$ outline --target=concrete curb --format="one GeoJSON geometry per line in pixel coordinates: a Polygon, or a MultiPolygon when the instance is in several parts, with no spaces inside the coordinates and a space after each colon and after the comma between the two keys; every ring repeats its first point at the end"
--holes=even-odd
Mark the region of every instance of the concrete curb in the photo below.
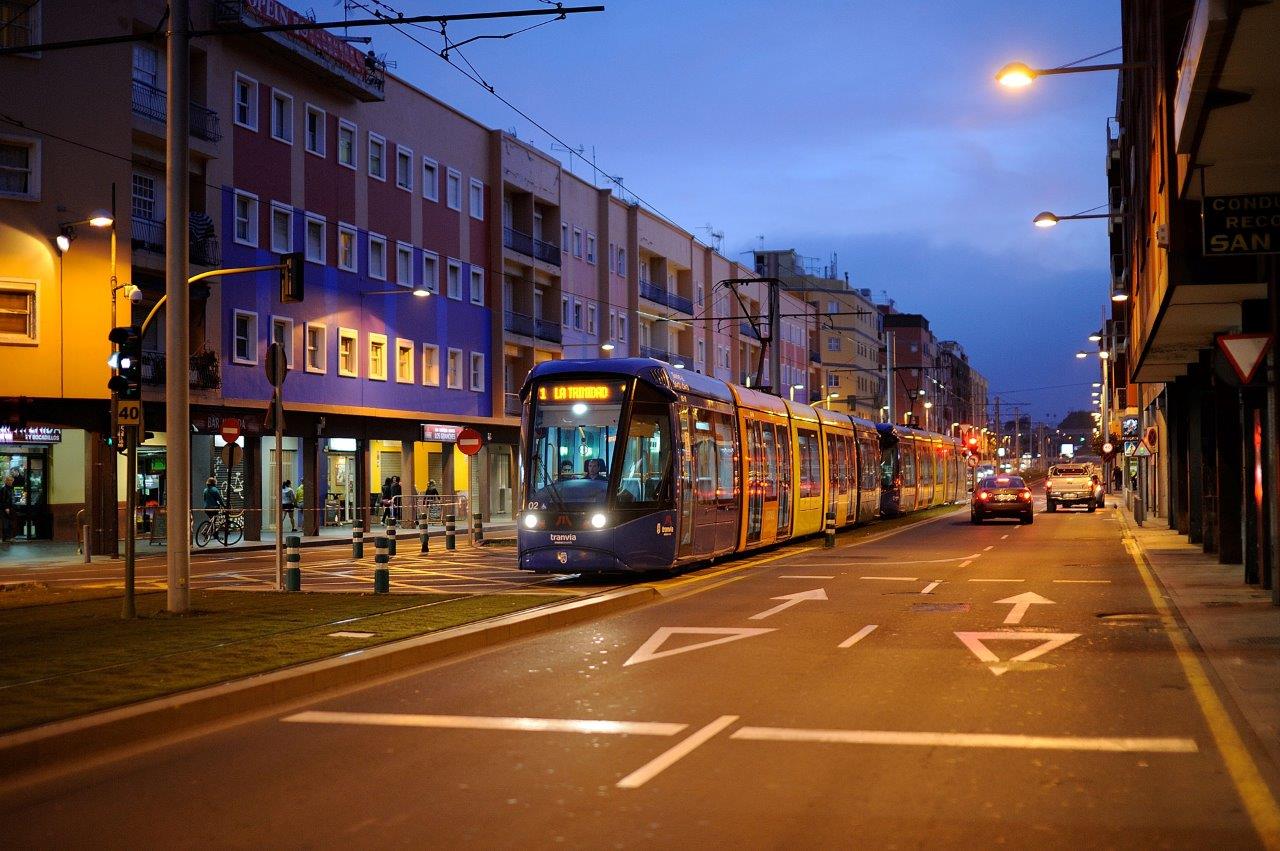
{"type": "Polygon", "coordinates": [[[395,642],[263,674],[0,736],[0,788],[26,782],[26,775],[45,774],[73,761],[84,762],[109,758],[109,754],[215,723],[225,723],[231,716],[258,711],[328,691],[356,685],[442,659],[632,608],[660,597],[656,589],[648,586],[619,590],[395,642]]]}

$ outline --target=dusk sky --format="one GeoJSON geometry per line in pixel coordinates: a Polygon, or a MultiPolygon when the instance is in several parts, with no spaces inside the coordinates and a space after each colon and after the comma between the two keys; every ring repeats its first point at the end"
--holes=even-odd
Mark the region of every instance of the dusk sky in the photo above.
{"type": "MultiPolygon", "coordinates": [[[[1043,78],[1027,90],[1009,92],[994,84],[993,73],[1010,60],[1049,68],[1119,46],[1119,9],[1116,0],[1071,2],[735,2],[606,0],[604,13],[577,15],[506,40],[485,40],[463,47],[462,54],[495,90],[568,144],[594,146],[598,164],[664,215],[705,240],[707,224],[725,234],[724,253],[747,264],[753,247],[790,248],[827,262],[834,253],[854,286],[888,293],[902,311],[925,313],[939,339],[958,339],[1008,408],[1022,401],[1037,420],[1087,407],[1098,361],[1073,358],[1102,320],[1108,285],[1106,224],[1097,220],[1070,222],[1042,232],[1029,223],[1041,209],[1068,215],[1106,202],[1104,127],[1115,110],[1116,78],[1113,72],[1043,78]]],[[[399,64],[394,72],[479,120],[549,150],[554,140],[439,59],[395,32],[377,31],[373,47],[399,64]]],[[[532,7],[536,2],[402,2],[393,6],[407,15],[532,7]]],[[[508,32],[528,24],[500,22],[449,27],[451,39],[508,32]]],[[[441,37],[418,28],[414,34],[438,50],[441,37]]]]}

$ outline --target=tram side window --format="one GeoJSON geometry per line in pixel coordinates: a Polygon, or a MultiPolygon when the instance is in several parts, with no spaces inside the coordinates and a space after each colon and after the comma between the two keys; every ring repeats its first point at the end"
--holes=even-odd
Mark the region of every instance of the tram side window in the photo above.
{"type": "Polygon", "coordinates": [[[738,491],[738,480],[737,457],[734,423],[729,414],[713,414],[714,435],[717,457],[717,468],[716,497],[722,501],[736,498],[738,491]]]}
{"type": "Polygon", "coordinates": [[[933,484],[933,477],[934,454],[931,447],[926,445],[919,458],[918,473],[918,481],[921,486],[928,487],[933,484]]]}
{"type": "Polygon", "coordinates": [[[882,450],[881,471],[881,481],[883,489],[888,490],[894,486],[895,479],[900,472],[899,467],[901,452],[900,446],[882,450]]]}
{"type": "Polygon", "coordinates": [[[693,484],[694,480],[694,454],[691,449],[690,414],[688,407],[680,407],[678,415],[682,453],[681,494],[681,547],[688,547],[692,541],[693,484]]]}
{"type": "Polygon", "coordinates": [[[627,427],[627,433],[619,487],[619,496],[624,499],[631,496],[638,504],[665,501],[669,490],[666,486],[671,460],[671,443],[667,410],[665,406],[637,403],[627,427]]]}
{"type": "Polygon", "coordinates": [[[765,423],[760,426],[761,430],[764,466],[763,475],[763,493],[766,500],[777,500],[779,467],[774,435],[774,425],[765,423]]]}
{"type": "Polygon", "coordinates": [[[878,443],[870,440],[862,440],[859,446],[859,453],[861,465],[861,487],[868,491],[876,490],[880,469],[878,443]]]}
{"type": "Polygon", "coordinates": [[[817,433],[809,430],[797,430],[800,455],[800,498],[819,496],[821,491],[821,481],[820,450],[817,433]]]}
{"type": "Polygon", "coordinates": [[[837,446],[840,437],[832,433],[826,433],[826,444],[828,468],[827,472],[828,480],[828,498],[832,497],[841,490],[840,485],[841,481],[840,476],[839,453],[837,446]]]}
{"type": "Polygon", "coordinates": [[[915,453],[911,447],[900,444],[899,449],[902,484],[906,487],[911,487],[916,485],[916,474],[915,453]]]}
{"type": "Polygon", "coordinates": [[[790,527],[792,485],[794,476],[792,463],[791,450],[790,429],[785,425],[778,425],[776,433],[776,445],[778,453],[778,484],[779,490],[778,523],[777,529],[780,534],[786,532],[790,527]]]}
{"type": "Polygon", "coordinates": [[[694,490],[697,503],[707,504],[715,502],[716,464],[716,447],[710,419],[712,414],[706,410],[694,408],[692,415],[693,424],[692,437],[692,451],[694,458],[694,490]]]}

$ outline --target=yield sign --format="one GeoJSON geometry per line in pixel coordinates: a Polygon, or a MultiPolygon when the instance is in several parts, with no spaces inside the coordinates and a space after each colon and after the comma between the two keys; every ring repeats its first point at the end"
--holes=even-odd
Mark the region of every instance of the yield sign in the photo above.
{"type": "Polygon", "coordinates": [[[1028,662],[1064,645],[1076,638],[1081,634],[1061,633],[1001,632],[956,632],[955,634],[974,654],[981,661],[989,664],[993,674],[998,676],[1008,671],[1015,663],[1028,662]],[[999,657],[986,646],[984,642],[999,640],[1040,641],[1040,644],[1003,662],[999,657]]]}
{"type": "Polygon", "coordinates": [[[1243,384],[1249,384],[1261,364],[1271,345],[1272,340],[1271,335],[1262,333],[1220,335],[1217,343],[1243,384]]]}
{"type": "Polygon", "coordinates": [[[722,644],[775,631],[770,628],[719,628],[697,627],[661,627],[623,663],[624,667],[630,665],[722,644]],[[672,636],[681,634],[696,635],[712,635],[718,637],[662,651],[657,650],[672,636]]]}

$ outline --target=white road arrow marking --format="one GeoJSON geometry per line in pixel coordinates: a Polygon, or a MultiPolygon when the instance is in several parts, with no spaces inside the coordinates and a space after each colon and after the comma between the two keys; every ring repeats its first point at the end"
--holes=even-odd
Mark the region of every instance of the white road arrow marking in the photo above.
{"type": "Polygon", "coordinates": [[[626,666],[691,651],[710,647],[771,632],[777,630],[770,628],[720,628],[698,627],[661,627],[622,665],[626,666]],[[670,636],[679,634],[702,635],[714,635],[719,637],[662,651],[657,651],[670,636]]]}
{"type": "Polygon", "coordinates": [[[1012,604],[1013,608],[1005,619],[1003,624],[1019,624],[1031,605],[1038,604],[1055,604],[1055,602],[1033,592],[1024,593],[995,602],[998,604],[1012,604]]]}
{"type": "Polygon", "coordinates": [[[772,598],[772,599],[785,601],[779,605],[758,614],[752,616],[748,619],[758,620],[766,618],[807,600],[829,600],[824,589],[820,588],[772,598]]]}
{"type": "Polygon", "coordinates": [[[1008,671],[1013,663],[1027,662],[1058,648],[1077,638],[1081,634],[1059,633],[976,632],[955,632],[956,637],[981,661],[990,664],[990,669],[994,675],[998,676],[1008,671]],[[996,640],[1042,641],[1040,645],[1011,658],[1005,663],[982,642],[996,640]]]}
{"type": "Polygon", "coordinates": [[[850,637],[838,645],[838,648],[845,649],[851,647],[876,629],[878,625],[866,625],[850,637]]]}

